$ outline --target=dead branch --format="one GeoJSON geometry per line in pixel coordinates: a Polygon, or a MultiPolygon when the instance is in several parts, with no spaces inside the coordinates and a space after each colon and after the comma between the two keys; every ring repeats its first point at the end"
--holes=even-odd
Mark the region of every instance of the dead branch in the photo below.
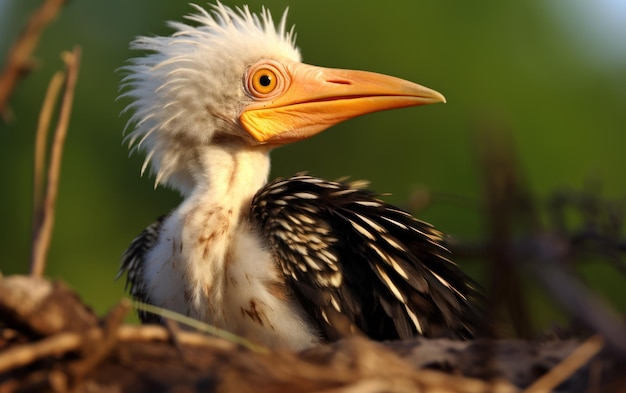
{"type": "Polygon", "coordinates": [[[38,124],[35,140],[34,165],[33,182],[33,205],[32,230],[33,238],[42,224],[44,200],[43,202],[45,180],[44,173],[45,167],[47,139],[51,120],[62,85],[66,74],[62,71],[58,71],[52,78],[48,86],[40,114],[38,124]]]}
{"type": "Polygon", "coordinates": [[[86,375],[93,370],[107,358],[114,350],[118,343],[118,336],[117,332],[125,316],[131,308],[130,301],[123,300],[107,315],[102,333],[103,338],[98,337],[98,340],[92,340],[92,345],[88,345],[82,350],[86,357],[71,365],[70,372],[74,378],[82,379],[86,375]]]}
{"type": "Polygon", "coordinates": [[[597,355],[602,348],[604,341],[600,335],[595,335],[583,343],[573,352],[559,364],[553,368],[524,391],[524,393],[548,393],[554,390],[559,385],[574,374],[578,370],[585,366],[593,357],[597,355]]]}
{"type": "Polygon", "coordinates": [[[61,7],[65,4],[65,0],[46,0],[31,16],[22,34],[9,51],[8,57],[3,71],[0,75],[0,116],[5,118],[7,110],[7,103],[19,79],[28,73],[31,68],[31,55],[35,48],[45,27],[55,18],[61,7]]]}
{"type": "Polygon", "coordinates": [[[39,277],[43,275],[47,253],[51,239],[60,172],[64,143],[67,133],[79,68],[81,52],[80,47],[75,47],[73,52],[65,52],[62,57],[66,64],[67,79],[59,116],[52,144],[47,176],[46,191],[41,210],[41,225],[35,229],[31,262],[31,274],[39,277]]]}
{"type": "Polygon", "coordinates": [[[536,212],[529,200],[527,189],[522,173],[515,158],[514,144],[507,133],[501,132],[498,126],[488,125],[481,128],[477,134],[477,153],[482,169],[485,199],[486,227],[488,235],[486,249],[489,266],[488,270],[487,301],[487,320],[496,322],[499,309],[507,311],[518,336],[526,338],[532,337],[529,315],[526,304],[523,300],[524,291],[519,272],[519,266],[511,240],[520,222],[527,229],[534,226],[536,212]]]}
{"type": "MultiPolygon", "coordinates": [[[[162,342],[166,343],[171,341],[170,332],[162,326],[156,325],[123,325],[117,330],[118,340],[122,342],[162,342]]],[[[177,333],[177,340],[182,345],[201,347],[208,347],[217,348],[223,350],[232,350],[237,346],[228,341],[187,331],[181,331],[177,333]]]]}
{"type": "Polygon", "coordinates": [[[70,351],[76,350],[82,345],[82,339],[80,335],[76,333],[67,332],[55,335],[41,341],[4,350],[0,355],[0,373],[23,366],[30,364],[39,359],[55,355],[61,355],[70,351]]]}
{"type": "Polygon", "coordinates": [[[46,142],[51,119],[65,76],[64,71],[59,71],[53,75],[48,87],[40,113],[36,135],[35,146],[34,184],[34,205],[39,206],[41,202],[41,198],[43,194],[45,161],[46,153],[46,142]]]}

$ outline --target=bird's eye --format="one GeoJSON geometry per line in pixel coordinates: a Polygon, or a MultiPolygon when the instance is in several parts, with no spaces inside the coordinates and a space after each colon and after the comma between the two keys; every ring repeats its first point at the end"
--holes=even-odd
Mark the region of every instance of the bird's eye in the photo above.
{"type": "Polygon", "coordinates": [[[272,98],[284,92],[289,84],[289,79],[288,74],[280,63],[272,60],[263,60],[248,69],[244,81],[248,94],[257,99],[264,100],[272,98]]]}
{"type": "Polygon", "coordinates": [[[277,77],[276,73],[272,70],[267,68],[262,68],[255,71],[252,75],[250,82],[251,92],[256,93],[260,93],[260,95],[264,95],[269,94],[275,90],[277,85],[277,77]]]}

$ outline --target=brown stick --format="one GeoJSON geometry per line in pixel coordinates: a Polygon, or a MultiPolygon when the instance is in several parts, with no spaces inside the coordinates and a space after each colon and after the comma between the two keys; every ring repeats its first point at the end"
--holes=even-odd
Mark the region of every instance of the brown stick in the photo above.
{"type": "Polygon", "coordinates": [[[41,341],[30,344],[17,346],[3,351],[0,355],[0,374],[13,369],[27,365],[39,359],[54,355],[58,355],[79,349],[84,339],[79,334],[71,332],[61,333],[41,341]]]}
{"type": "MultiPolygon", "coordinates": [[[[118,340],[122,342],[137,341],[146,341],[171,342],[170,332],[162,326],[154,325],[143,325],[139,326],[131,325],[123,325],[117,330],[118,340]]],[[[231,350],[237,345],[222,339],[206,336],[208,335],[187,331],[180,331],[177,335],[177,341],[183,345],[200,346],[204,346],[216,348],[224,350],[231,350]]]]}
{"type": "Polygon", "coordinates": [[[51,119],[65,76],[65,72],[57,71],[52,78],[49,84],[39,118],[35,142],[34,164],[33,185],[33,208],[32,229],[33,239],[41,225],[43,213],[43,193],[45,182],[44,172],[45,168],[46,152],[46,143],[51,119]]]}
{"type": "Polygon", "coordinates": [[[35,230],[31,261],[31,275],[38,277],[42,277],[45,267],[46,258],[50,243],[54,219],[55,207],[58,189],[61,162],[65,138],[66,138],[73,101],[75,88],[79,69],[81,52],[80,47],[75,47],[73,52],[64,52],[63,57],[66,64],[67,75],[67,79],[59,116],[52,144],[47,176],[46,192],[44,197],[41,221],[41,225],[35,230]]]}
{"type": "Polygon", "coordinates": [[[120,326],[123,322],[124,317],[132,307],[130,301],[124,299],[108,314],[105,321],[105,325],[103,333],[103,337],[99,337],[87,346],[83,346],[83,352],[87,351],[84,355],[83,359],[71,365],[70,370],[74,378],[81,379],[103,362],[106,357],[113,351],[118,343],[118,333],[120,326]]]}
{"type": "Polygon", "coordinates": [[[602,349],[604,342],[603,338],[596,334],[583,343],[561,362],[527,388],[523,393],[546,393],[550,392],[581,368],[602,349]]]}
{"type": "Polygon", "coordinates": [[[44,28],[54,19],[65,2],[65,0],[46,0],[31,16],[22,34],[9,51],[4,69],[0,77],[0,116],[4,117],[8,100],[18,81],[29,70],[31,61],[30,56],[37,44],[44,28]]]}

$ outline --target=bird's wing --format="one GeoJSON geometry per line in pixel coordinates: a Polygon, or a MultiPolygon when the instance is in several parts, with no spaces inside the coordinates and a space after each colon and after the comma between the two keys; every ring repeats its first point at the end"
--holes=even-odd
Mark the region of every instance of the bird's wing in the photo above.
{"type": "Polygon", "coordinates": [[[375,339],[403,339],[417,335],[468,338],[474,336],[478,325],[482,323],[481,310],[477,304],[481,296],[476,284],[448,259],[449,252],[442,244],[444,235],[427,223],[417,220],[408,213],[384,202],[354,183],[331,182],[305,175],[297,175],[288,179],[273,181],[256,194],[252,204],[252,219],[256,220],[292,290],[294,295],[327,338],[335,339],[358,330],[375,339]]]}
{"type": "MultiPolygon", "coordinates": [[[[121,261],[121,265],[115,280],[119,279],[126,271],[126,282],[125,287],[134,299],[144,303],[151,303],[143,283],[142,275],[145,263],[145,258],[148,252],[156,245],[163,221],[167,216],[162,216],[143,230],[131,243],[129,247],[122,256],[121,261]]],[[[153,314],[138,310],[139,319],[144,323],[156,323],[160,321],[159,317],[153,314]]]]}

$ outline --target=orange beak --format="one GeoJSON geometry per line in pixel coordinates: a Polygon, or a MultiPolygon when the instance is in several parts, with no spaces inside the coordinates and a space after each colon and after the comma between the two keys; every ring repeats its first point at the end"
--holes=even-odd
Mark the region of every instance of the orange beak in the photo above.
{"type": "Polygon", "coordinates": [[[284,64],[289,81],[283,93],[269,100],[255,102],[247,106],[240,115],[240,122],[247,132],[259,143],[283,144],[305,139],[321,132],[335,124],[360,115],[389,109],[423,105],[441,102],[445,102],[444,96],[438,92],[417,84],[401,79],[371,72],[323,68],[295,62],[289,62],[284,64]]]}

